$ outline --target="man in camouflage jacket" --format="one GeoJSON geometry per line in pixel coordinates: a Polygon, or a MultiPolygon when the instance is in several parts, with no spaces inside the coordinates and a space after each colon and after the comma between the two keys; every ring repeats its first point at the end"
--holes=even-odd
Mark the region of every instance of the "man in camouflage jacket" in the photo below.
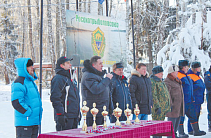
{"type": "Polygon", "coordinates": [[[166,113],[171,111],[170,106],[170,99],[168,90],[165,84],[162,80],[163,74],[163,68],[160,66],[156,66],[152,69],[152,73],[154,73],[150,76],[152,87],[153,102],[152,115],[152,119],[155,120],[164,120],[166,115],[166,113]]]}

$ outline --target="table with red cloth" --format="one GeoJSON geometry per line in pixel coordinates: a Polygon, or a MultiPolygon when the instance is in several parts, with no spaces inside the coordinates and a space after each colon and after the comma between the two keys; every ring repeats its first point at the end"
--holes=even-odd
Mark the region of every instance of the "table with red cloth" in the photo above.
{"type": "MultiPolygon", "coordinates": [[[[81,132],[81,128],[77,129],[73,129],[55,132],[53,132],[42,134],[39,135],[38,138],[130,138],[128,137],[135,138],[150,138],[150,136],[172,136],[172,138],[176,138],[175,137],[173,126],[171,121],[147,121],[141,120],[141,123],[139,124],[127,125],[122,125],[122,127],[117,129],[112,129],[104,131],[102,132],[104,133],[79,133],[81,132]]],[[[88,130],[92,129],[90,128],[92,127],[88,127],[88,130]]]]}

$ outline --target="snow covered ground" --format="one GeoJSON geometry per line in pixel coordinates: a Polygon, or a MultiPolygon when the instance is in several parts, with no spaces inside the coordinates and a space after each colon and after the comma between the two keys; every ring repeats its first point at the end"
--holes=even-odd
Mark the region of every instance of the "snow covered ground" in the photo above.
{"type": "MultiPolygon", "coordinates": [[[[14,113],[13,108],[11,104],[10,98],[11,90],[10,85],[4,85],[3,82],[0,81],[0,107],[1,111],[0,118],[0,138],[15,138],[14,116],[14,113]]],[[[53,118],[53,110],[49,97],[49,89],[45,89],[44,88],[42,97],[43,107],[43,111],[42,124],[42,128],[41,126],[42,133],[52,132],[55,131],[55,124],[53,118]]],[[[201,130],[203,130],[207,132],[207,135],[203,136],[198,136],[201,138],[211,138],[211,132],[208,133],[207,130],[208,129],[207,124],[207,113],[206,104],[203,104],[202,109],[202,113],[200,117],[200,126],[201,130]]],[[[187,132],[187,127],[185,127],[185,132],[187,132]]],[[[186,118],[185,126],[186,126],[187,120],[186,118]]],[[[190,138],[192,138],[195,136],[190,136],[190,138]]],[[[151,119],[151,116],[148,118],[151,119]]]]}

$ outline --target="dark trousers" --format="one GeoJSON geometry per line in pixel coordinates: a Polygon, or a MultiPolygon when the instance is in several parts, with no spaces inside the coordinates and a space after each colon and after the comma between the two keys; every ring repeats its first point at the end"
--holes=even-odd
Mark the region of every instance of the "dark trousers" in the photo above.
{"type": "Polygon", "coordinates": [[[16,138],[37,138],[38,134],[38,125],[34,125],[36,126],[17,126],[16,129],[16,138]]]}
{"type": "MultiPolygon", "coordinates": [[[[197,117],[197,123],[199,120],[200,112],[201,108],[201,104],[193,104],[195,109],[195,113],[197,117]]],[[[192,127],[190,123],[190,121],[188,118],[188,132],[192,132],[193,131],[192,127]]]]}
{"type": "MultiPolygon", "coordinates": [[[[189,118],[190,122],[190,123],[194,123],[198,121],[195,109],[193,103],[185,103],[185,115],[189,118]]],[[[184,117],[181,117],[180,121],[180,125],[183,125],[184,121],[184,117]]]]}
{"type": "MultiPolygon", "coordinates": [[[[96,120],[95,121],[97,125],[103,125],[104,121],[104,117],[103,116],[101,117],[96,117],[96,120]]],[[[87,126],[92,126],[93,124],[93,117],[87,117],[86,120],[87,126]]]]}
{"type": "Polygon", "coordinates": [[[208,121],[211,121],[211,93],[207,94],[206,93],[207,105],[208,117],[208,121]]]}
{"type": "Polygon", "coordinates": [[[78,119],[76,118],[66,118],[66,120],[65,127],[61,127],[63,126],[57,121],[56,122],[56,131],[60,131],[64,130],[73,129],[77,128],[78,124],[78,119]]]}
{"type": "MultiPolygon", "coordinates": [[[[175,134],[176,134],[177,131],[178,130],[179,124],[180,123],[180,117],[177,118],[171,118],[171,117],[169,117],[167,118],[168,121],[172,121],[173,126],[175,134]]],[[[167,138],[171,138],[172,136],[168,136],[167,138]]],[[[177,136],[175,135],[175,136],[177,136]]]]}

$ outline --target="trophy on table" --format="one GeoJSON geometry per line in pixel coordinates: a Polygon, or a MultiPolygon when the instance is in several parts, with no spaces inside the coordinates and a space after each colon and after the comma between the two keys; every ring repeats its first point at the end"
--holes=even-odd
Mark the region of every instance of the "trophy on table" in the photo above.
{"type": "Polygon", "coordinates": [[[136,116],[135,122],[136,124],[141,122],[140,121],[138,118],[138,116],[140,112],[138,105],[139,104],[134,105],[137,107],[134,109],[134,113],[136,116]]]}
{"type": "Polygon", "coordinates": [[[85,101],[83,101],[83,107],[81,108],[82,114],[84,117],[84,123],[83,124],[81,133],[85,133],[87,130],[86,117],[88,110],[89,112],[89,107],[86,106],[87,102],[85,101]]]}
{"type": "Polygon", "coordinates": [[[103,110],[104,110],[102,113],[102,114],[104,117],[104,123],[103,128],[107,128],[106,119],[107,114],[108,116],[108,112],[106,110],[106,106],[103,106],[103,110]]]}
{"type": "Polygon", "coordinates": [[[95,123],[96,118],[96,114],[97,115],[99,111],[96,107],[95,109],[96,105],[96,103],[93,103],[93,108],[91,109],[91,113],[93,116],[93,125],[92,126],[93,130],[96,130],[97,128],[96,121],[95,123]]]}
{"type": "Polygon", "coordinates": [[[119,107],[118,108],[119,103],[116,103],[116,107],[117,106],[113,111],[115,118],[116,116],[117,121],[115,123],[116,126],[121,126],[121,124],[119,120],[119,117],[121,117],[122,111],[119,107]]]}
{"type": "Polygon", "coordinates": [[[126,105],[127,107],[127,109],[124,111],[125,115],[127,118],[126,124],[129,125],[131,125],[131,121],[129,119],[130,116],[132,111],[130,111],[132,110],[128,108],[129,107],[129,104],[126,105]]]}

